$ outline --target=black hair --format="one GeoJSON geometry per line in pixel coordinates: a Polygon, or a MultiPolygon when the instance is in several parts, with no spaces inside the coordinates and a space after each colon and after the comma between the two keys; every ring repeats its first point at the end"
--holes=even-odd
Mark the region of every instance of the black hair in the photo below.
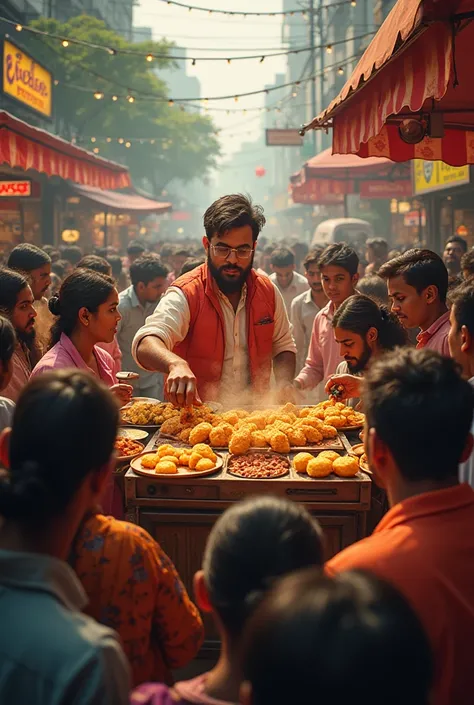
{"type": "Polygon", "coordinates": [[[35,245],[28,243],[21,243],[13,248],[8,258],[7,265],[8,267],[17,271],[29,273],[34,270],[51,263],[51,258],[45,251],[35,245]]]}
{"type": "Polygon", "coordinates": [[[0,313],[10,316],[15,308],[18,298],[19,293],[26,287],[28,286],[28,280],[21,274],[14,270],[6,268],[0,268],[0,313]]]}
{"type": "Polygon", "coordinates": [[[336,243],[326,247],[321,254],[319,258],[319,265],[320,271],[327,266],[337,266],[342,268],[348,272],[351,277],[357,274],[359,265],[359,258],[355,249],[349,246],[345,243],[336,243]]]}
{"type": "Polygon", "coordinates": [[[51,297],[49,301],[49,309],[57,318],[51,330],[51,347],[59,341],[62,333],[70,337],[77,324],[79,310],[84,307],[94,314],[100,305],[105,303],[115,288],[115,284],[112,278],[86,269],[78,268],[63,281],[59,293],[51,297]]]}
{"type": "Polygon", "coordinates": [[[464,325],[472,336],[474,333],[474,287],[472,281],[468,281],[459,286],[449,293],[449,298],[451,305],[458,332],[464,325]]]}
{"type": "Polygon", "coordinates": [[[407,333],[395,315],[390,312],[386,306],[378,304],[366,295],[356,294],[345,300],[336,311],[333,317],[332,324],[334,328],[338,327],[356,333],[365,339],[370,328],[376,328],[378,332],[378,343],[383,351],[392,350],[407,343],[407,333]]]}
{"type": "Polygon", "coordinates": [[[232,194],[221,197],[217,200],[206,210],[203,220],[206,235],[209,240],[215,235],[223,236],[232,229],[248,226],[252,229],[253,240],[256,241],[258,236],[265,224],[266,220],[261,206],[253,204],[251,198],[242,194],[232,194]]]}
{"type": "Polygon", "coordinates": [[[461,259],[461,268],[462,272],[467,271],[470,276],[474,275],[474,249],[471,249],[464,254],[461,259]]]}
{"type": "Polygon", "coordinates": [[[139,256],[146,252],[146,249],[144,245],[138,241],[134,240],[131,240],[127,247],[127,254],[133,256],[139,256]]]}
{"type": "Polygon", "coordinates": [[[368,573],[353,571],[329,577],[317,569],[296,572],[280,580],[267,596],[249,621],[243,641],[242,654],[243,679],[251,684],[253,705],[283,705],[312,702],[365,705],[429,705],[434,674],[434,661],[431,646],[418,617],[408,602],[393,586],[368,573]],[[362,678],[368,663],[372,676],[362,678]]]}
{"type": "Polygon", "coordinates": [[[108,261],[103,257],[96,255],[91,254],[83,257],[77,264],[77,268],[81,268],[93,271],[105,275],[110,276],[111,271],[111,267],[108,261]]]}
{"type": "Polygon", "coordinates": [[[446,240],[445,247],[450,243],[455,243],[460,245],[463,250],[464,253],[466,253],[468,249],[467,241],[462,237],[458,235],[454,235],[450,237],[446,240]]]}
{"type": "Polygon", "coordinates": [[[52,263],[52,272],[62,279],[63,279],[70,264],[67,260],[60,259],[52,263]]]}
{"type": "Polygon", "coordinates": [[[163,263],[158,255],[153,253],[149,253],[139,257],[131,264],[129,269],[130,279],[133,286],[136,287],[140,282],[146,285],[158,277],[166,279],[169,273],[168,267],[163,263]]]}
{"type": "Polygon", "coordinates": [[[388,304],[388,294],[387,283],[377,274],[368,274],[358,281],[357,286],[357,291],[361,294],[365,295],[372,299],[377,303],[388,304]]]}
{"type": "Polygon", "coordinates": [[[61,258],[66,260],[75,267],[76,267],[78,263],[83,256],[83,251],[79,246],[71,245],[65,247],[62,249],[61,258]]]}
{"type": "Polygon", "coordinates": [[[52,263],[60,259],[60,254],[59,250],[54,247],[54,246],[46,244],[47,245],[42,246],[43,251],[50,257],[52,263]]]}
{"type": "Polygon", "coordinates": [[[270,262],[272,266],[277,267],[286,267],[295,265],[295,257],[294,253],[290,248],[284,247],[279,247],[272,252],[270,262]]]}
{"type": "Polygon", "coordinates": [[[16,334],[13,326],[8,318],[0,315],[0,362],[4,370],[11,359],[15,350],[16,344],[16,334]]]}
{"type": "Polygon", "coordinates": [[[319,259],[324,249],[323,246],[319,248],[314,248],[308,252],[306,256],[303,261],[303,266],[304,264],[305,271],[308,271],[311,266],[319,264],[319,259]]]}
{"type": "Polygon", "coordinates": [[[202,258],[188,258],[183,265],[180,272],[180,276],[204,264],[205,260],[202,258]]]}
{"type": "Polygon", "coordinates": [[[106,260],[110,264],[112,272],[112,276],[116,279],[122,274],[123,269],[122,260],[120,256],[116,254],[110,254],[112,255],[107,255],[106,260]]]}
{"type": "Polygon", "coordinates": [[[457,477],[458,469],[472,423],[474,406],[474,391],[470,384],[461,378],[459,366],[452,360],[429,349],[398,348],[372,363],[363,380],[363,399],[368,427],[375,428],[378,436],[389,448],[402,476],[407,480],[413,482],[428,480],[441,481],[457,477]]]}
{"type": "Polygon", "coordinates": [[[164,243],[160,249],[160,256],[164,258],[169,258],[173,256],[175,252],[175,246],[169,243],[164,243]]]}
{"type": "Polygon", "coordinates": [[[96,472],[104,468],[112,456],[118,423],[118,408],[113,397],[106,387],[87,372],[80,370],[55,370],[32,379],[21,392],[14,414],[9,449],[10,469],[7,478],[0,479],[0,516],[29,524],[36,530],[42,525],[46,525],[51,518],[65,512],[84,479],[92,472],[96,472]]]}
{"type": "Polygon", "coordinates": [[[386,257],[388,253],[388,242],[383,238],[376,237],[367,239],[366,243],[366,247],[372,250],[376,258],[378,259],[386,257]]]}
{"type": "Polygon", "coordinates": [[[208,539],[203,560],[203,571],[211,603],[229,634],[235,638],[241,633],[246,620],[275,578],[304,567],[321,566],[324,560],[321,531],[317,523],[302,506],[294,502],[270,496],[256,496],[232,506],[217,520],[208,539]]]}
{"type": "Polygon", "coordinates": [[[176,247],[173,253],[173,256],[176,256],[189,258],[191,253],[190,252],[187,248],[182,248],[176,247]]]}
{"type": "Polygon", "coordinates": [[[381,266],[378,272],[379,276],[386,280],[401,276],[407,284],[415,289],[419,295],[429,286],[433,285],[437,287],[439,299],[443,303],[445,303],[448,289],[448,271],[442,259],[437,254],[430,250],[417,248],[408,250],[403,254],[387,262],[381,266]]]}

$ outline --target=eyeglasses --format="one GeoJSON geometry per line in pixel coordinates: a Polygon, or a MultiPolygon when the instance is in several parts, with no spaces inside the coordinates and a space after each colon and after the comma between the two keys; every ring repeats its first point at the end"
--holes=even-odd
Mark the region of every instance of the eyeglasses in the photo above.
{"type": "Polygon", "coordinates": [[[211,248],[215,256],[219,257],[227,260],[233,251],[238,259],[248,259],[253,254],[254,249],[248,245],[244,245],[237,248],[232,248],[229,246],[222,244],[215,245],[211,245],[211,248]]]}

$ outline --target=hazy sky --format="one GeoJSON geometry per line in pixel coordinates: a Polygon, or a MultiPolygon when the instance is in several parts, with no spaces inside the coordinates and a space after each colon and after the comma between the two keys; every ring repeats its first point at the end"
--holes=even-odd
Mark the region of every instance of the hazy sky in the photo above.
{"type": "MultiPolygon", "coordinates": [[[[286,57],[267,58],[262,64],[257,60],[226,62],[199,62],[199,57],[208,54],[225,57],[262,52],[281,49],[281,17],[252,18],[232,17],[205,13],[172,6],[161,0],[140,0],[140,5],[134,9],[134,26],[152,26],[154,39],[167,38],[190,50],[197,60],[195,68],[188,62],[188,73],[197,77],[201,83],[203,97],[234,94],[263,89],[264,85],[273,82],[277,73],[285,71],[286,57]],[[233,47],[243,51],[231,51],[233,47]]],[[[263,106],[264,95],[240,98],[237,104],[233,99],[226,101],[209,101],[208,106],[232,111],[228,116],[225,112],[209,112],[217,127],[222,130],[220,137],[223,153],[228,154],[237,150],[242,142],[257,138],[262,114],[250,111],[244,115],[243,110],[263,106]]],[[[234,11],[281,10],[281,0],[194,0],[190,0],[191,4],[209,8],[228,9],[234,11]]],[[[274,92],[275,101],[287,94],[289,89],[274,92]]]]}

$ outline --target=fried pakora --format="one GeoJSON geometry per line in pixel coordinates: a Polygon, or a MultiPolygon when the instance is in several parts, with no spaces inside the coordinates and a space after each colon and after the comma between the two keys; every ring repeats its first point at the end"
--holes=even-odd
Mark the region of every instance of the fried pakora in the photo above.
{"type": "Polygon", "coordinates": [[[309,453],[305,452],[301,452],[296,455],[293,460],[294,467],[296,472],[301,473],[306,473],[308,463],[312,460],[314,456],[309,453]]]}
{"type": "Polygon", "coordinates": [[[258,448],[263,448],[269,446],[266,440],[265,435],[262,431],[254,431],[251,435],[251,447],[258,448]]]}
{"type": "Polygon", "coordinates": [[[207,422],[202,422],[193,428],[190,434],[189,439],[189,443],[193,446],[198,443],[201,443],[209,439],[209,435],[213,428],[211,424],[207,422]]]}
{"type": "Polygon", "coordinates": [[[292,447],[293,446],[302,446],[306,445],[307,437],[305,433],[303,428],[290,428],[286,433],[288,439],[292,447]]]}
{"type": "Polygon", "coordinates": [[[306,471],[309,476],[315,478],[323,478],[329,476],[332,472],[332,462],[330,459],[318,456],[308,462],[306,471]]]}
{"type": "Polygon", "coordinates": [[[165,421],[164,422],[161,427],[161,433],[165,435],[175,436],[179,436],[180,432],[183,430],[183,426],[178,415],[165,421]]]}
{"type": "Polygon", "coordinates": [[[178,470],[177,471],[177,466],[175,463],[161,460],[155,467],[155,473],[160,474],[176,474],[178,470]]]}
{"type": "Polygon", "coordinates": [[[333,462],[341,456],[335,451],[327,450],[329,451],[324,451],[320,453],[319,453],[318,457],[322,457],[330,459],[332,463],[333,462]]]}
{"type": "Polygon", "coordinates": [[[204,471],[213,469],[215,466],[215,462],[214,462],[208,458],[201,458],[197,463],[195,469],[198,471],[204,471]]]}
{"type": "Polygon", "coordinates": [[[353,456],[348,455],[346,456],[341,456],[333,461],[333,470],[335,474],[341,477],[353,477],[358,473],[359,469],[359,463],[357,459],[353,456]]]}
{"type": "Polygon", "coordinates": [[[338,434],[337,430],[335,427],[325,424],[324,424],[321,430],[322,435],[324,439],[336,438],[338,434]]]}
{"type": "Polygon", "coordinates": [[[271,434],[270,439],[270,445],[273,451],[284,454],[290,452],[290,443],[287,436],[281,431],[277,430],[271,434]]]}
{"type": "Polygon", "coordinates": [[[159,461],[160,459],[159,455],[158,455],[154,453],[144,455],[141,459],[141,464],[143,468],[150,469],[154,469],[159,461]]]}
{"type": "Polygon", "coordinates": [[[250,449],[252,440],[251,433],[245,431],[247,430],[243,429],[242,430],[234,432],[230,439],[229,444],[229,449],[230,453],[238,455],[246,453],[250,449]]]}
{"type": "Polygon", "coordinates": [[[201,457],[211,459],[214,463],[217,459],[217,456],[209,445],[203,443],[199,443],[194,445],[192,449],[192,453],[200,453],[201,457]]]}

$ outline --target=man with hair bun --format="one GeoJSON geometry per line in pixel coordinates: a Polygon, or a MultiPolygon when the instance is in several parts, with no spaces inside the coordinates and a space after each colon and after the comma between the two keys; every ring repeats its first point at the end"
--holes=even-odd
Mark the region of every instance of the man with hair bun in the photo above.
{"type": "Polygon", "coordinates": [[[139,365],[146,370],[167,374],[166,391],[170,401],[181,406],[217,400],[235,404],[236,397],[244,404],[246,393],[261,396],[269,392],[273,370],[279,396],[288,400],[295,369],[295,347],[283,298],[273,282],[252,268],[258,236],[265,223],[263,210],[244,195],[234,194],[221,197],[208,208],[204,216],[205,235],[202,240],[207,256],[206,263],[178,278],[162,298],[155,311],[134,338],[132,352],[139,365]]]}

